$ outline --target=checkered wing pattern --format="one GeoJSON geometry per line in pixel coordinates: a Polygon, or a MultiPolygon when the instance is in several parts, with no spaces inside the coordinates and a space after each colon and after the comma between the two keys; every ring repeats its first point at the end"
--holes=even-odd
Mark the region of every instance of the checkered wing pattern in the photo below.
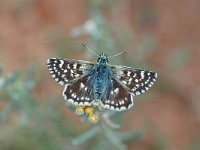
{"type": "Polygon", "coordinates": [[[155,82],[157,77],[157,73],[154,72],[141,69],[134,69],[130,67],[122,66],[113,66],[111,67],[115,75],[116,79],[127,89],[127,91],[134,95],[134,96],[139,95],[147,91],[155,82]]]}
{"type": "Polygon", "coordinates": [[[113,110],[120,111],[127,110],[133,106],[133,96],[139,95],[147,91],[155,82],[157,77],[157,73],[141,69],[134,69],[129,67],[123,66],[113,66],[106,64],[110,67],[101,66],[99,70],[98,65],[87,61],[77,60],[72,60],[52,58],[53,59],[48,59],[47,64],[50,73],[55,80],[60,84],[65,86],[63,93],[65,100],[70,102],[76,105],[91,105],[96,103],[95,94],[100,92],[100,100],[105,108],[113,110]],[[94,91],[95,89],[99,89],[99,91],[94,91]],[[101,75],[98,78],[97,75],[99,74],[101,75]]]}
{"type": "Polygon", "coordinates": [[[65,86],[65,88],[63,92],[63,95],[65,100],[70,102],[75,105],[80,105],[82,106],[87,105],[87,106],[91,105],[93,100],[94,100],[94,92],[92,86],[92,81],[90,74],[88,74],[81,78],[80,78],[74,82],[74,83],[67,86],[65,86]]]}
{"type": "Polygon", "coordinates": [[[113,76],[111,77],[110,82],[108,88],[103,95],[102,102],[104,105],[104,107],[112,110],[121,111],[129,109],[133,106],[134,102],[133,101],[133,96],[139,95],[143,93],[149,89],[154,83],[155,82],[157,77],[157,73],[150,71],[139,69],[134,69],[129,67],[123,66],[110,66],[112,71],[113,76]]]}
{"type": "Polygon", "coordinates": [[[102,100],[101,100],[105,108],[117,111],[121,111],[129,109],[133,106],[133,96],[132,94],[128,92],[127,88],[122,84],[121,83],[120,81],[113,77],[111,77],[109,85],[107,91],[106,89],[104,94],[102,94],[102,100]]]}
{"type": "Polygon", "coordinates": [[[63,59],[53,58],[47,60],[47,65],[51,75],[58,83],[65,86],[63,93],[63,96],[66,101],[76,105],[91,105],[92,100],[94,100],[93,95],[93,89],[91,88],[90,79],[91,81],[88,71],[94,64],[90,62],[86,61],[78,60],[69,60],[63,59]]]}
{"type": "Polygon", "coordinates": [[[66,85],[71,84],[80,78],[87,72],[87,68],[89,68],[93,66],[94,65],[90,62],[81,60],[70,60],[64,59],[52,58],[47,60],[47,65],[50,73],[55,81],[62,85],[66,85]]]}

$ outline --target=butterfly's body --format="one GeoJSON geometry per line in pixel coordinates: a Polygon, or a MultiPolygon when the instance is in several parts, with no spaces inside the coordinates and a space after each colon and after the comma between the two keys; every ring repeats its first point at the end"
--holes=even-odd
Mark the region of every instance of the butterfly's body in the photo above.
{"type": "Polygon", "coordinates": [[[95,99],[100,99],[103,92],[104,91],[105,91],[107,83],[107,82],[109,79],[110,73],[108,69],[107,70],[107,66],[101,65],[95,65],[96,73],[95,72],[93,79],[94,77],[94,83],[93,87],[94,91],[94,95],[95,99]]]}
{"type": "Polygon", "coordinates": [[[92,86],[94,93],[94,99],[97,100],[101,99],[103,93],[106,91],[108,84],[107,84],[109,80],[111,75],[112,75],[112,71],[111,73],[110,68],[107,64],[108,60],[107,55],[103,54],[99,54],[101,55],[99,56],[97,64],[96,64],[91,68],[92,72],[91,75],[92,73],[93,83],[93,88],[92,86]],[[105,55],[105,59],[104,57],[105,55]]]}
{"type": "Polygon", "coordinates": [[[54,79],[61,84],[65,86],[63,93],[65,100],[72,103],[76,105],[87,105],[85,106],[94,105],[99,105],[101,104],[103,108],[106,108],[119,111],[125,110],[131,108],[133,105],[133,96],[135,96],[145,92],[152,86],[155,81],[157,77],[157,73],[140,69],[134,69],[129,67],[121,66],[112,66],[108,64],[108,55],[101,53],[97,59],[97,63],[95,64],[86,61],[78,60],[71,60],[52,58],[53,59],[48,59],[47,64],[51,74],[54,79]]]}

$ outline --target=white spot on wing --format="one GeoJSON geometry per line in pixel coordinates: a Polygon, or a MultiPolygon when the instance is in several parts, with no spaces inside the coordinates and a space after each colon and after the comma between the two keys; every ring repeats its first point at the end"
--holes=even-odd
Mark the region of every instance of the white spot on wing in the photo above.
{"type": "Polygon", "coordinates": [[[155,72],[155,78],[159,77],[158,76],[157,72],[156,74],[155,72]]]}
{"type": "Polygon", "coordinates": [[[111,95],[115,94],[113,93],[115,92],[111,91],[111,95]]]}
{"type": "Polygon", "coordinates": [[[75,72],[71,69],[70,71],[72,75],[74,73],[75,72]]]}
{"type": "Polygon", "coordinates": [[[136,95],[140,95],[142,93],[138,91],[135,92],[136,95]]]}
{"type": "Polygon", "coordinates": [[[87,91],[87,87],[86,86],[84,90],[87,91]]]}
{"type": "Polygon", "coordinates": [[[123,111],[127,109],[125,108],[127,107],[123,106],[121,108],[120,106],[120,111],[123,111]]]}
{"type": "Polygon", "coordinates": [[[60,62],[59,66],[62,70],[63,68],[64,61],[62,60],[60,60],[60,62]]]}
{"type": "Polygon", "coordinates": [[[80,75],[79,74],[75,74],[75,77],[79,77],[80,75]]]}
{"type": "Polygon", "coordinates": [[[60,81],[59,84],[64,85],[64,82],[62,81],[60,81]]]}
{"type": "Polygon", "coordinates": [[[122,82],[123,84],[127,84],[127,82],[123,80],[122,82]]]}
{"type": "Polygon", "coordinates": [[[117,94],[119,93],[119,88],[117,88],[113,91],[117,94]]]}
{"type": "Polygon", "coordinates": [[[85,87],[83,83],[81,81],[80,88],[81,89],[85,87]]]}
{"type": "Polygon", "coordinates": [[[129,78],[129,80],[127,81],[131,82],[133,78],[129,78]]]}
{"type": "Polygon", "coordinates": [[[128,70],[127,76],[130,76],[131,72],[129,71],[128,70]]]}
{"type": "Polygon", "coordinates": [[[49,67],[48,69],[49,69],[50,71],[54,69],[49,67]]]}
{"type": "Polygon", "coordinates": [[[146,72],[142,71],[141,72],[141,79],[144,79],[144,73],[146,72]]]}
{"type": "Polygon", "coordinates": [[[73,65],[73,69],[76,69],[77,65],[77,63],[74,63],[73,65]]]}

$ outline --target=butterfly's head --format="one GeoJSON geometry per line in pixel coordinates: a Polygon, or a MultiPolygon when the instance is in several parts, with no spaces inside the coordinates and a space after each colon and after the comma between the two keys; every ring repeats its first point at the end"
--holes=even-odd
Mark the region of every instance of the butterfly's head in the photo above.
{"type": "Polygon", "coordinates": [[[108,55],[103,53],[102,53],[98,55],[89,48],[84,44],[82,44],[87,50],[91,52],[98,57],[97,60],[98,63],[103,64],[107,64],[109,59],[109,58],[118,56],[119,55],[126,53],[126,51],[125,50],[115,55],[111,56],[108,57],[108,55]]]}
{"type": "Polygon", "coordinates": [[[107,54],[102,53],[100,54],[99,55],[97,59],[97,62],[103,64],[109,63],[108,62],[108,58],[107,54]]]}

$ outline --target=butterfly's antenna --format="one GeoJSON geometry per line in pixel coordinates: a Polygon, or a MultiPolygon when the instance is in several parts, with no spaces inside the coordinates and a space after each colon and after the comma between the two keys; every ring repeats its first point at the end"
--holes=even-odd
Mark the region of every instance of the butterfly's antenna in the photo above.
{"type": "Polygon", "coordinates": [[[109,57],[107,58],[115,57],[119,55],[123,54],[127,52],[126,50],[123,51],[115,55],[109,57]]]}
{"type": "Polygon", "coordinates": [[[83,43],[82,42],[82,46],[83,46],[89,51],[98,57],[98,54],[93,51],[83,43]]]}

